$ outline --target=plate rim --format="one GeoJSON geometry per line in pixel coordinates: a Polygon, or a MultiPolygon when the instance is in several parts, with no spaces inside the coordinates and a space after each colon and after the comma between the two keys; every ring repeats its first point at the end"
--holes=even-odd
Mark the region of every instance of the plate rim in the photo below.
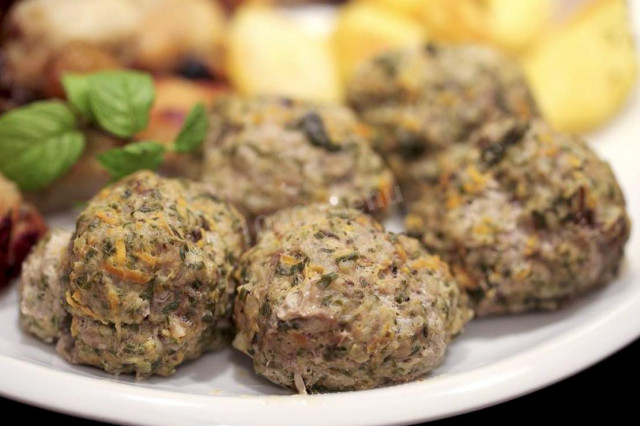
{"type": "MultiPolygon", "coordinates": [[[[225,424],[244,425],[255,424],[258,415],[261,424],[282,426],[291,425],[297,426],[336,423],[346,426],[365,424],[371,426],[413,423],[434,420],[499,404],[545,387],[584,370],[616,352],[640,337],[640,289],[629,298],[612,309],[537,346],[468,372],[452,375],[445,374],[406,384],[364,391],[305,396],[296,395],[276,396],[230,396],[183,393],[156,388],[135,386],[110,379],[79,375],[71,371],[60,371],[9,355],[0,354],[0,396],[59,412],[91,419],[117,423],[151,425],[196,424],[225,424]]],[[[640,285],[640,271],[627,265],[624,272],[635,277],[623,284],[619,278],[610,285],[640,285]]],[[[631,17],[637,38],[640,21],[640,7],[631,3],[631,17]]]]}
{"type": "MultiPolygon", "coordinates": [[[[364,391],[318,395],[252,396],[228,396],[184,393],[138,386],[56,370],[0,353],[3,371],[0,383],[0,395],[55,411],[103,421],[156,425],[187,424],[220,424],[249,425],[259,416],[261,423],[267,425],[313,425],[339,421],[341,425],[380,425],[413,423],[434,420],[487,407],[524,395],[561,380],[594,364],[624,347],[640,336],[640,324],[636,315],[640,308],[640,291],[610,311],[528,350],[468,372],[449,376],[445,374],[412,383],[364,391]]],[[[638,285],[635,280],[629,283],[617,285],[638,285]]]]}

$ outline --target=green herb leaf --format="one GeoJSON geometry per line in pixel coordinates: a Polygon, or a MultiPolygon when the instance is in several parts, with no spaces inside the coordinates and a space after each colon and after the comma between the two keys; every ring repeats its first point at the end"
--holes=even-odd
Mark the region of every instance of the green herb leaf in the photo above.
{"type": "Polygon", "coordinates": [[[351,261],[358,259],[359,256],[357,252],[352,252],[347,254],[339,256],[336,258],[336,262],[338,263],[342,262],[351,261]]]}
{"type": "Polygon", "coordinates": [[[117,180],[136,171],[145,169],[152,170],[156,170],[162,163],[164,154],[166,150],[164,145],[160,143],[151,141],[144,141],[129,144],[122,148],[112,149],[103,153],[98,156],[99,161],[109,172],[113,179],[117,180]]]}
{"type": "Polygon", "coordinates": [[[320,276],[322,277],[318,280],[318,284],[324,289],[328,287],[331,283],[337,279],[339,275],[335,272],[331,272],[331,273],[320,276]]]}
{"type": "Polygon", "coordinates": [[[130,137],[147,127],[149,120],[149,113],[154,100],[154,86],[149,74],[133,71],[106,71],[92,74],[88,80],[89,90],[88,94],[90,107],[99,125],[106,130],[115,135],[123,138],[130,137]]]}
{"type": "Polygon", "coordinates": [[[0,172],[18,184],[21,189],[27,191],[42,188],[64,174],[80,157],[85,147],[85,139],[83,134],[76,130],[76,120],[71,110],[63,103],[56,101],[35,102],[25,107],[15,109],[0,117],[0,172]]]}
{"type": "Polygon", "coordinates": [[[89,98],[89,81],[90,75],[72,74],[63,74],[61,81],[65,91],[66,98],[75,111],[92,120],[95,121],[95,118],[91,109],[89,98]]]}
{"type": "Polygon", "coordinates": [[[174,150],[179,153],[187,153],[196,149],[201,145],[205,138],[208,130],[208,120],[205,108],[203,104],[197,104],[191,109],[179,134],[174,144],[174,150]]]}

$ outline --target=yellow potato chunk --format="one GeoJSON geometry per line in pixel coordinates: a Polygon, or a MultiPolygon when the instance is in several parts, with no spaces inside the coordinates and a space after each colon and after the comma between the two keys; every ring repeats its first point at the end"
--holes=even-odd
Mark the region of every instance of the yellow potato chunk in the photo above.
{"type": "Polygon", "coordinates": [[[361,0],[367,3],[378,5],[415,20],[423,25],[433,40],[442,42],[463,43],[473,42],[493,45],[513,53],[522,51],[546,28],[550,20],[552,7],[551,0],[395,0],[361,0]]]}
{"type": "Polygon", "coordinates": [[[418,23],[405,16],[378,5],[357,2],[348,5],[340,10],[332,41],[343,81],[348,81],[357,67],[363,62],[388,49],[422,44],[426,40],[425,31],[418,23]]]}
{"type": "Polygon", "coordinates": [[[395,11],[413,19],[420,23],[434,40],[445,42],[463,42],[483,40],[487,40],[486,29],[482,24],[484,1],[475,0],[365,0],[369,3],[374,3],[395,11]]]}
{"type": "Polygon", "coordinates": [[[487,0],[487,16],[485,25],[489,30],[489,37],[492,44],[508,52],[517,53],[523,51],[547,29],[550,23],[553,9],[551,0],[487,0]]]}
{"type": "Polygon", "coordinates": [[[342,98],[336,64],[330,48],[329,40],[309,34],[294,22],[275,10],[258,6],[247,6],[239,8],[232,21],[228,46],[228,73],[231,81],[236,90],[245,95],[278,95],[313,101],[336,102],[342,98]]]}
{"type": "Polygon", "coordinates": [[[583,10],[564,26],[540,41],[524,59],[523,64],[534,94],[544,116],[558,129],[570,132],[583,132],[592,130],[603,124],[620,109],[637,80],[637,54],[634,47],[628,7],[624,0],[598,0],[583,10]]]}

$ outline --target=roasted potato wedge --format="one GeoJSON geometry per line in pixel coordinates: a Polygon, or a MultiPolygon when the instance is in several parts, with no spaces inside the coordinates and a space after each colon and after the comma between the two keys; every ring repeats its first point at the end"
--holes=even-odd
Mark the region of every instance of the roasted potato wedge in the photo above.
{"type": "Polygon", "coordinates": [[[550,20],[552,7],[551,0],[421,0],[361,0],[369,3],[373,3],[415,20],[424,25],[431,38],[436,41],[447,42],[476,42],[494,45],[512,53],[517,53],[525,49],[547,26],[550,20]]]}
{"type": "Polygon", "coordinates": [[[229,37],[228,54],[228,75],[235,88],[244,95],[278,95],[310,100],[334,102],[341,99],[340,85],[334,57],[331,52],[328,40],[316,37],[306,32],[294,22],[273,9],[257,6],[246,6],[238,9],[232,21],[229,37]]]}
{"type": "Polygon", "coordinates": [[[348,81],[359,64],[388,49],[421,44],[426,40],[426,33],[421,25],[406,16],[387,9],[383,6],[361,2],[357,2],[348,5],[340,10],[335,30],[332,39],[333,47],[337,58],[341,76],[344,81],[348,81]]]}
{"type": "Polygon", "coordinates": [[[244,4],[262,4],[284,6],[293,6],[307,4],[321,4],[326,3],[331,4],[342,3],[348,0],[220,0],[223,5],[227,8],[232,10],[244,4]]]}
{"type": "Polygon", "coordinates": [[[638,58],[634,45],[627,2],[623,0],[598,0],[581,10],[574,18],[539,42],[523,60],[524,68],[537,101],[543,114],[556,128],[570,132],[583,132],[595,129],[609,119],[620,109],[636,82],[638,71],[638,58]]]}
{"type": "Polygon", "coordinates": [[[424,26],[434,40],[445,42],[467,42],[487,39],[486,28],[482,26],[484,2],[482,4],[477,0],[362,0],[370,3],[374,3],[387,8],[415,20],[424,26]]]}
{"type": "Polygon", "coordinates": [[[486,5],[484,26],[489,30],[489,43],[508,52],[517,54],[524,51],[549,28],[552,17],[553,4],[551,0],[488,0],[486,5]]]}

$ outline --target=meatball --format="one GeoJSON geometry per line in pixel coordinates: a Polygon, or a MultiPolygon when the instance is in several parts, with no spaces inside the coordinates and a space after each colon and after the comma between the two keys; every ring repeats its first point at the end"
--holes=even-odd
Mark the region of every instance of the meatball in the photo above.
{"type": "Polygon", "coordinates": [[[461,332],[470,314],[446,263],[426,252],[415,239],[386,232],[378,222],[361,212],[340,207],[314,205],[279,212],[274,220],[267,221],[271,228],[261,233],[256,245],[242,256],[235,274],[239,286],[234,311],[237,334],[233,343],[236,348],[252,357],[255,371],[277,384],[297,389],[300,393],[365,389],[413,380],[422,376],[440,364],[451,338],[461,332]]]}
{"type": "Polygon", "coordinates": [[[172,374],[179,363],[197,356],[220,341],[219,337],[227,332],[234,288],[230,276],[236,259],[244,249],[246,244],[244,220],[234,209],[214,196],[207,186],[183,180],[164,179],[150,172],[138,172],[101,191],[80,215],[70,245],[66,273],[68,281],[65,297],[71,318],[70,328],[58,343],[58,351],[72,363],[95,365],[111,373],[134,373],[139,376],[172,374]]]}
{"type": "Polygon", "coordinates": [[[20,273],[21,264],[30,251],[32,246],[39,240],[46,231],[46,226],[39,212],[31,205],[23,202],[22,195],[15,184],[0,175],[0,288],[6,285],[16,276],[20,273]]]}
{"type": "Polygon", "coordinates": [[[566,135],[553,130],[541,120],[522,122],[510,118],[486,125],[471,143],[453,147],[421,163],[422,199],[415,204],[406,220],[406,228],[410,234],[420,237],[425,245],[451,263],[455,277],[472,299],[477,315],[516,313],[533,310],[554,310],[579,294],[608,283],[616,275],[630,230],[623,194],[608,164],[599,158],[579,137],[566,135]]]}
{"type": "Polygon", "coordinates": [[[65,289],[62,278],[62,273],[71,236],[71,231],[56,229],[49,232],[37,245],[25,261],[20,279],[19,295],[20,299],[20,320],[24,330],[46,342],[52,342],[58,339],[63,321],[67,316],[64,299],[65,289]]]}
{"type": "Polygon", "coordinates": [[[267,215],[283,208],[315,202],[329,202],[333,204],[343,204],[372,211],[380,211],[389,204],[393,194],[393,177],[379,156],[370,149],[368,138],[368,129],[358,122],[350,110],[340,106],[318,105],[286,99],[272,98],[243,99],[236,97],[228,97],[217,102],[213,109],[211,134],[205,148],[203,180],[214,184],[220,192],[251,218],[267,215]]]}
{"type": "Polygon", "coordinates": [[[348,100],[363,120],[377,130],[376,147],[386,158],[403,188],[407,198],[416,197],[412,185],[415,179],[414,164],[430,152],[467,140],[470,135],[487,121],[507,116],[529,118],[537,115],[537,109],[526,82],[517,64],[502,54],[489,48],[477,46],[428,44],[424,47],[388,52],[362,65],[348,86],[348,100]]]}

